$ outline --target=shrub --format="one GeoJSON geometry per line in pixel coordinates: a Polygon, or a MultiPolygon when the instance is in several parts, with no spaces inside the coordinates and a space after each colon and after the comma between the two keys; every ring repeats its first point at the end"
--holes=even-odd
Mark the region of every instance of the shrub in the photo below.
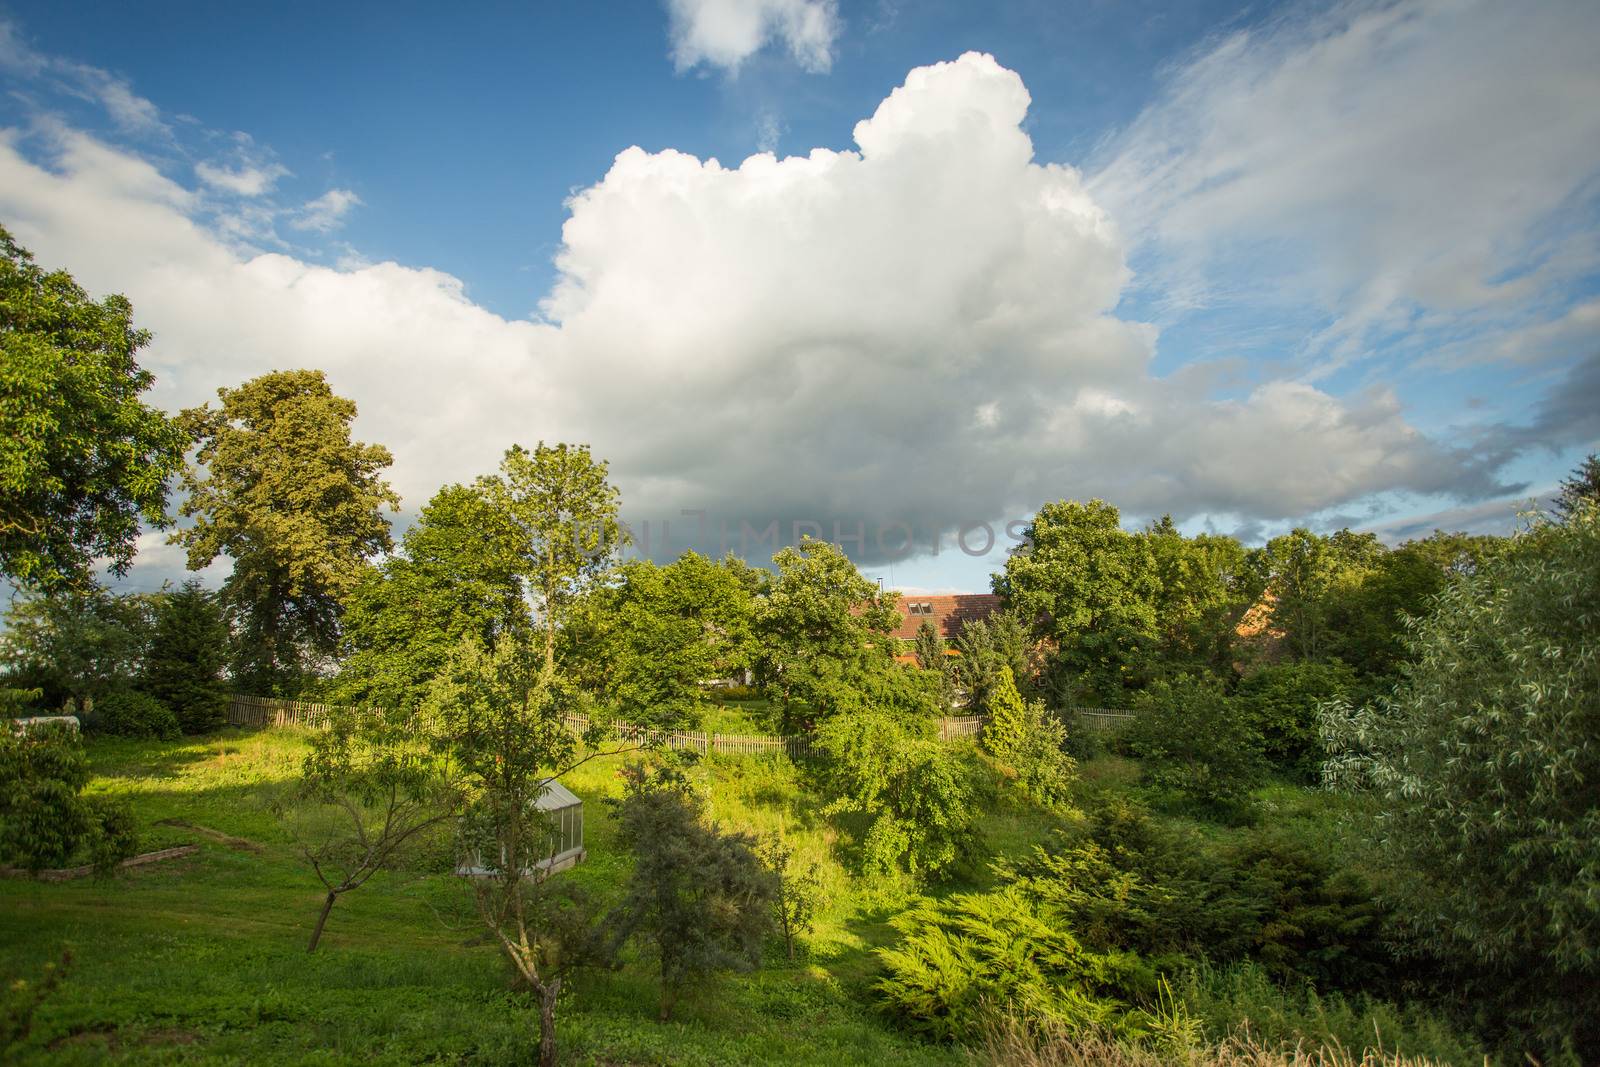
{"type": "Polygon", "coordinates": [[[754,849],[757,842],[746,834],[726,833],[704,821],[703,804],[679,775],[667,770],[651,774],[635,764],[627,769],[621,811],[621,840],[634,851],[636,862],[621,909],[631,935],[645,944],[657,958],[662,985],[659,1018],[666,1022],[682,989],[718,970],[753,968],[759,964],[763,940],[771,925],[778,878],[763,866],[754,849]]]}
{"type": "Polygon", "coordinates": [[[1340,662],[1301,662],[1264,667],[1245,678],[1239,687],[1236,699],[1247,709],[1263,739],[1264,752],[1268,760],[1308,782],[1315,781],[1323,756],[1317,732],[1317,707],[1326,701],[1351,694],[1357,685],[1354,672],[1340,662]]]}
{"type": "Polygon", "coordinates": [[[0,731],[0,855],[32,871],[63,866],[86,848],[98,873],[107,873],[137,849],[137,840],[131,816],[125,808],[101,797],[87,800],[80,795],[89,779],[87,759],[77,732],[63,725],[50,724],[15,735],[9,730],[0,731]]]}
{"type": "Polygon", "coordinates": [[[1064,750],[1066,731],[1061,723],[1050,716],[1041,701],[1023,701],[1015,686],[1010,667],[1001,667],[999,682],[993,691],[980,744],[998,760],[1013,770],[1022,789],[1032,800],[1046,807],[1053,807],[1065,802],[1076,779],[1076,763],[1064,750]]]}
{"type": "Polygon", "coordinates": [[[155,697],[137,690],[119,688],[94,703],[93,710],[93,722],[96,729],[103,733],[132,738],[174,739],[182,735],[179,723],[172,709],[155,697]]]}
{"type": "Polygon", "coordinates": [[[969,847],[974,835],[970,776],[952,747],[930,739],[926,724],[921,732],[884,714],[867,712],[836,717],[819,727],[815,738],[825,758],[823,790],[832,798],[825,810],[832,815],[851,814],[864,818],[868,823],[862,842],[863,866],[879,873],[902,869],[915,876],[937,877],[947,870],[969,847]]]}
{"type": "Polygon", "coordinates": [[[1131,954],[1087,951],[1062,924],[1040,914],[1034,903],[1013,889],[984,894],[959,894],[943,900],[924,900],[892,920],[903,938],[895,946],[878,951],[887,973],[874,985],[886,1011],[917,1032],[941,1040],[971,1041],[1009,1014],[1020,1015],[1031,1024],[1057,1026],[1072,1032],[1098,1028],[1130,1035],[1148,1030],[1155,1018],[1127,1003],[1129,991],[1153,989],[1155,976],[1131,954]]]}
{"type": "Polygon", "coordinates": [[[1145,777],[1158,788],[1171,790],[1200,807],[1216,813],[1235,814],[1246,804],[1251,790],[1262,779],[1265,768],[1264,741],[1249,710],[1211,684],[1185,677],[1171,683],[1159,682],[1142,694],[1137,716],[1121,740],[1130,752],[1145,761],[1145,777]]]}

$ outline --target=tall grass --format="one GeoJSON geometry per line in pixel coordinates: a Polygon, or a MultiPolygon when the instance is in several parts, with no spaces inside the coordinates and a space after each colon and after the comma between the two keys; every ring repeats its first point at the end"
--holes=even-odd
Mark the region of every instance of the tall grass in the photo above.
{"type": "Polygon", "coordinates": [[[1001,1067],[1451,1067],[1461,1067],[1474,1061],[1444,1061],[1376,1048],[1366,1048],[1357,1053],[1337,1045],[1301,1045],[1282,1047],[1242,1034],[1224,1039],[1220,1044],[1181,1050],[1159,1050],[1123,1044],[1107,1037],[1090,1035],[1038,1034],[1016,1025],[993,1031],[976,1054],[979,1063],[1001,1067]]]}

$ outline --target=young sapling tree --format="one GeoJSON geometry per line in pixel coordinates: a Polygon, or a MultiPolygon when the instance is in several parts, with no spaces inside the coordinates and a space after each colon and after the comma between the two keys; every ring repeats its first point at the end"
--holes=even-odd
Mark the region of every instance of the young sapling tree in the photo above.
{"type": "Polygon", "coordinates": [[[407,847],[431,829],[460,814],[462,791],[447,754],[427,736],[424,719],[367,708],[344,708],[331,716],[328,730],[313,737],[301,778],[279,804],[306,860],[325,889],[325,897],[306,950],[315,952],[337,898],[364,885],[377,872],[394,865],[407,847]]]}

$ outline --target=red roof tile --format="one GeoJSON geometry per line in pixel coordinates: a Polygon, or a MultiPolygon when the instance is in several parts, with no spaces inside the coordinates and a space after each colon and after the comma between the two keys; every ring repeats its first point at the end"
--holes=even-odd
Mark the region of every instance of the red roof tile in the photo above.
{"type": "Polygon", "coordinates": [[[952,594],[948,595],[902,595],[897,606],[902,621],[894,636],[903,640],[914,640],[923,622],[932,622],[944,640],[954,640],[969,622],[987,617],[1002,608],[1000,597],[995,594],[952,594]]]}

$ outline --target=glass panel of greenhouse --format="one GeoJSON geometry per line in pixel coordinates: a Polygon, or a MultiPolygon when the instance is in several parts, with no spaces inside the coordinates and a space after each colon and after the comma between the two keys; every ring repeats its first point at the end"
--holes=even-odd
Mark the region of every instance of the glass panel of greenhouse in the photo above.
{"type": "MultiPolygon", "coordinates": [[[[585,860],[582,801],[557,780],[549,779],[544,782],[544,789],[536,803],[537,809],[544,813],[549,823],[550,834],[539,860],[529,866],[523,873],[538,877],[563,870],[585,860]]],[[[464,857],[456,872],[464,876],[484,876],[498,873],[498,869],[485,865],[482,854],[475,851],[464,857]]]]}

